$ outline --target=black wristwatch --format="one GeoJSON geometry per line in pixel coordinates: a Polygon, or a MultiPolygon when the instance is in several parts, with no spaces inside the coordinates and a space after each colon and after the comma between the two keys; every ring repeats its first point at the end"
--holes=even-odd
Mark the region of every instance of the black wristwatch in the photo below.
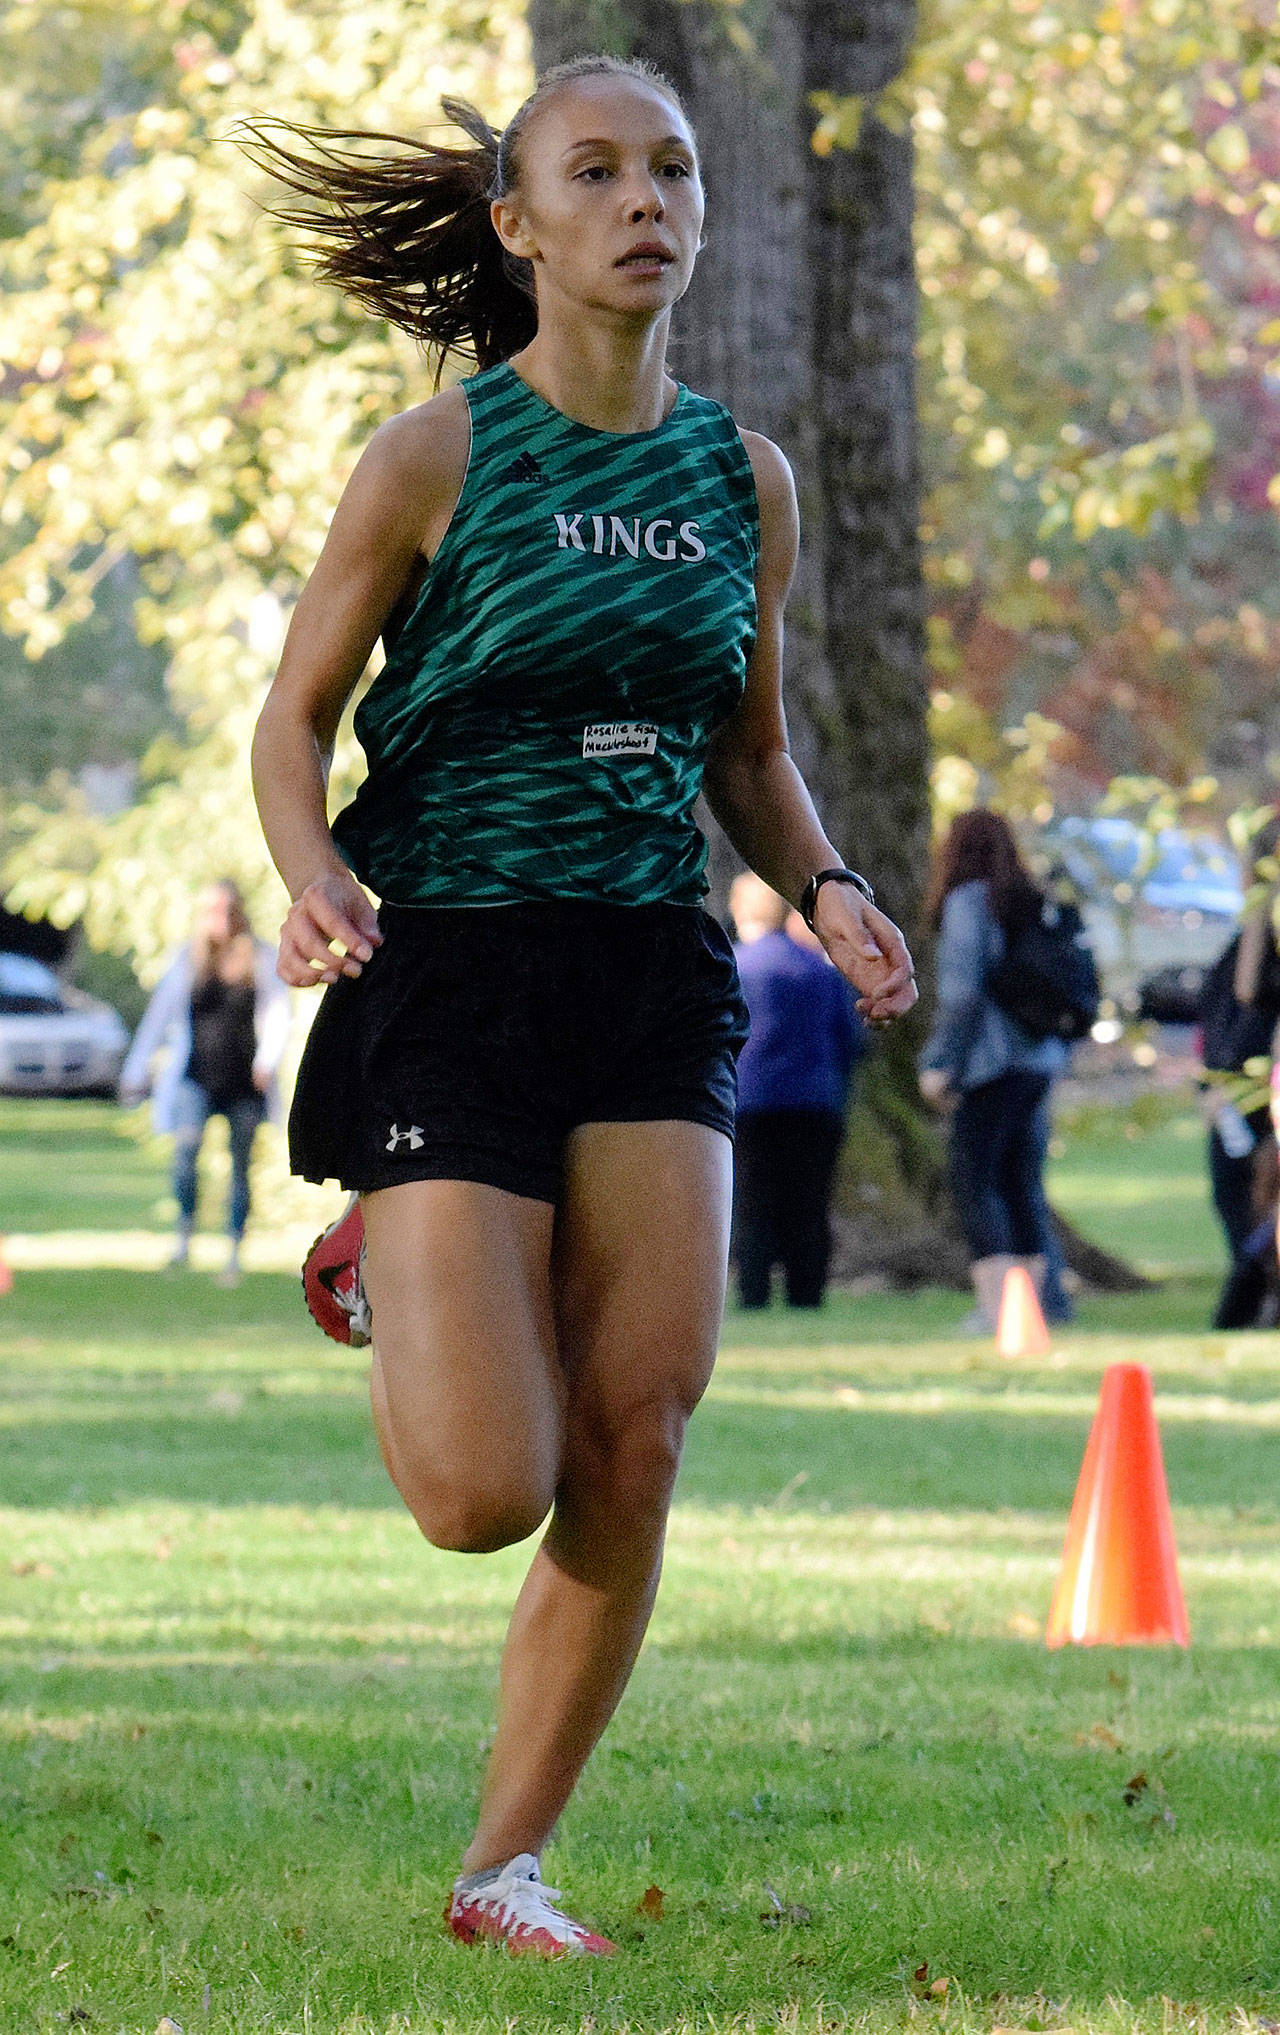
{"type": "Polygon", "coordinates": [[[801,898],[800,907],[801,915],[811,931],[815,930],[814,920],[817,898],[820,887],[829,880],[850,884],[860,891],[868,903],[874,904],[874,892],[868,880],[859,873],[844,867],[821,870],[809,878],[801,898]]]}

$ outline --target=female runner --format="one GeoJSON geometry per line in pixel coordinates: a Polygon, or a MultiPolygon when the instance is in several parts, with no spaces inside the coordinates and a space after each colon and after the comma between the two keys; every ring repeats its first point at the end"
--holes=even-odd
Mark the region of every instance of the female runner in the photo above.
{"type": "MultiPolygon", "coordinates": [[[[827,840],[788,751],[780,690],[782,612],[799,541],[791,473],[777,448],[672,380],[664,366],[671,310],[689,284],[704,215],[696,146],[675,91],[646,65],[590,57],[550,72],[498,138],[469,107],[448,106],[474,145],[369,158],[326,141],[316,161],[257,131],[255,153],[315,206],[284,214],[328,237],[324,272],[437,348],[470,348],[481,371],[379,428],[357,465],[295,615],[254,742],[255,787],[267,841],[291,897],[277,965],[289,984],[329,983],[300,1074],[291,1127],[295,1169],[359,1193],[374,1336],[372,1407],[387,1470],[427,1538],[443,1549],[491,1551],[548,1526],[514,1610],[501,1665],[499,1715],[476,1829],[445,1912],[453,1933],[549,1955],[613,1948],[560,1911],[538,1858],[627,1681],[652,1609],[684,1427],[712,1372],[725,1287],[736,1057],[745,1019],[728,940],[701,908],[705,847],[691,815],[700,785],[744,860],[807,914],[873,1023],[898,1017],[917,996],[904,942],[827,840]],[[387,660],[356,715],[368,780],[329,830],[325,779],[339,716],[381,635],[387,660]]],[[[360,1224],[348,1215],[341,1238],[353,1282],[360,1224]]]]}

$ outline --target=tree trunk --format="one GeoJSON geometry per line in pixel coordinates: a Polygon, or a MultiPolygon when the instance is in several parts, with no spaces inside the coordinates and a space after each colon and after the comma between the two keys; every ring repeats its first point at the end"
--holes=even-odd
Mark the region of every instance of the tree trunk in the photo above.
{"type": "MultiPolygon", "coordinates": [[[[793,747],[831,836],[919,948],[922,880],[928,853],[928,774],[914,385],[915,305],[911,142],[868,115],[857,146],[820,156],[811,148],[815,91],[872,98],[902,69],[913,25],[912,0],[763,0],[747,14],[709,0],[635,0],[605,7],[596,0],[531,0],[530,16],[538,70],[593,49],[643,55],[657,63],[680,90],[698,137],[708,197],[707,243],[673,327],[672,365],[683,381],[729,405],[739,422],[778,441],[795,470],[805,539],[788,613],[786,689],[793,747]],[[738,25],[751,21],[749,46],[738,25]]],[[[884,1035],[868,1080],[867,1105],[875,1127],[874,1181],[864,1179],[864,1140],[851,1138],[844,1187],[854,1218],[870,1184],[880,1217],[932,1226],[940,1176],[938,1137],[921,1112],[913,1067],[923,1028],[918,1017],[884,1035]]],[[[713,832],[712,893],[719,905],[738,860],[713,832]]]]}

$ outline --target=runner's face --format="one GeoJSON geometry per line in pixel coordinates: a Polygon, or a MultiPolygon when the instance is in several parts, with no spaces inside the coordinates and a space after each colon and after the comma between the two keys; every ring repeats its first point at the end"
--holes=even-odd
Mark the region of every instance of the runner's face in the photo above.
{"type": "Polygon", "coordinates": [[[539,295],[549,288],[584,305],[649,318],[676,302],[688,286],[699,241],[705,204],[692,139],[685,119],[658,88],[631,78],[591,77],[559,89],[531,118],[521,138],[519,188],[494,207],[495,226],[511,251],[532,261],[539,295]]]}

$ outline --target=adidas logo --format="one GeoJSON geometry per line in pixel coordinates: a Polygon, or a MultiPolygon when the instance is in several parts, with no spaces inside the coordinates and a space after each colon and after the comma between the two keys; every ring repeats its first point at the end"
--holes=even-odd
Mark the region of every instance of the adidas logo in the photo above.
{"type": "Polygon", "coordinates": [[[545,483],[547,478],[533,455],[526,450],[499,476],[502,481],[545,483]]]}

